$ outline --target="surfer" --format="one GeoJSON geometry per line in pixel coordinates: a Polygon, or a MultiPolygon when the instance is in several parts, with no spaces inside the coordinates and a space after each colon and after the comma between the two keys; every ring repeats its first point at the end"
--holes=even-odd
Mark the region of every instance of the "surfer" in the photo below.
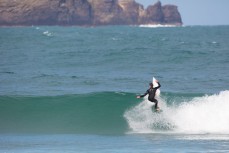
{"type": "Polygon", "coordinates": [[[154,81],[158,83],[158,86],[156,87],[153,86],[153,83],[149,83],[149,88],[146,92],[145,94],[138,96],[136,97],[138,98],[142,98],[146,96],[148,94],[149,94],[148,99],[149,101],[155,103],[155,110],[158,111],[159,111],[158,102],[156,98],[155,100],[155,96],[157,89],[161,87],[160,83],[156,80],[157,81],[154,81]]]}

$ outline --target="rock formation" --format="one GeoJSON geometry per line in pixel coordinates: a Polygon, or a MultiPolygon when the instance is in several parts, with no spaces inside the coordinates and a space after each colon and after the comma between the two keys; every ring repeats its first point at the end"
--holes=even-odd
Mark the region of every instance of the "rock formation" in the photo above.
{"type": "Polygon", "coordinates": [[[145,10],[142,5],[138,3],[134,0],[0,0],[0,26],[23,25],[84,25],[88,26],[101,25],[128,25],[151,24],[165,24],[182,25],[182,22],[180,14],[178,11],[177,6],[172,5],[168,5],[162,6],[159,0],[156,4],[148,6],[145,10]]]}
{"type": "Polygon", "coordinates": [[[178,26],[181,22],[182,24],[181,16],[179,12],[178,13],[177,9],[178,11],[177,6],[170,5],[166,5],[162,7],[163,15],[164,15],[164,19],[163,23],[166,24],[176,24],[174,25],[178,24],[178,26]]]}
{"type": "Polygon", "coordinates": [[[158,1],[156,4],[148,6],[146,10],[145,9],[144,19],[143,23],[148,24],[158,24],[163,23],[164,17],[164,15],[162,9],[161,2],[158,1]]]}

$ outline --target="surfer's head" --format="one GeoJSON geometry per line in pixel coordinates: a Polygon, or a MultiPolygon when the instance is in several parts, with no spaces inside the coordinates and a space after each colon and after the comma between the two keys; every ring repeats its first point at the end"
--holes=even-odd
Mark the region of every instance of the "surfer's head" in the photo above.
{"type": "Polygon", "coordinates": [[[149,85],[152,89],[153,87],[153,83],[150,82],[149,85]]]}

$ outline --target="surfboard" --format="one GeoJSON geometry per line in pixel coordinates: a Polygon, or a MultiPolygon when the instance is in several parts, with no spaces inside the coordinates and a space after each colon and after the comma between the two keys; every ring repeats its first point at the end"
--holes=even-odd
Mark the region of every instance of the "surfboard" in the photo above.
{"type": "MultiPolygon", "coordinates": [[[[157,84],[156,79],[154,76],[152,79],[153,86],[156,87],[158,86],[158,82],[157,84]]],[[[157,89],[156,94],[157,97],[160,96],[160,89],[157,89]]]]}
{"type": "MultiPolygon", "coordinates": [[[[157,82],[156,83],[156,79],[154,76],[152,79],[153,86],[155,87],[159,86],[157,82]]],[[[162,111],[162,110],[160,107],[159,110],[155,110],[154,106],[152,110],[156,113],[161,113],[162,111]]],[[[156,94],[155,96],[158,97],[160,96],[160,89],[157,89],[156,94]]]]}
{"type": "Polygon", "coordinates": [[[159,107],[159,110],[156,110],[154,106],[154,104],[151,108],[152,112],[156,113],[160,113],[164,111],[159,107]]]}
{"type": "Polygon", "coordinates": [[[156,113],[160,113],[164,111],[160,109],[158,110],[156,110],[154,109],[155,114],[156,113]]]}

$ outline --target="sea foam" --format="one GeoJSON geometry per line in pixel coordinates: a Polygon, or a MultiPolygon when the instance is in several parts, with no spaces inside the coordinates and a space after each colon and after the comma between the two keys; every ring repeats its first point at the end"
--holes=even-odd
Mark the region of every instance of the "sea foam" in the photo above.
{"type": "Polygon", "coordinates": [[[146,28],[155,28],[168,27],[179,27],[176,25],[169,25],[155,24],[141,24],[143,25],[139,25],[139,27],[146,28]]]}
{"type": "Polygon", "coordinates": [[[151,108],[153,104],[148,102],[145,98],[141,103],[125,112],[124,117],[126,118],[132,133],[149,133],[168,132],[177,133],[200,134],[210,133],[217,134],[229,134],[229,91],[223,91],[218,94],[210,95],[206,95],[202,97],[196,97],[191,100],[170,106],[167,105],[165,101],[161,98],[159,98],[159,104],[163,112],[159,113],[155,113],[151,108]]]}

